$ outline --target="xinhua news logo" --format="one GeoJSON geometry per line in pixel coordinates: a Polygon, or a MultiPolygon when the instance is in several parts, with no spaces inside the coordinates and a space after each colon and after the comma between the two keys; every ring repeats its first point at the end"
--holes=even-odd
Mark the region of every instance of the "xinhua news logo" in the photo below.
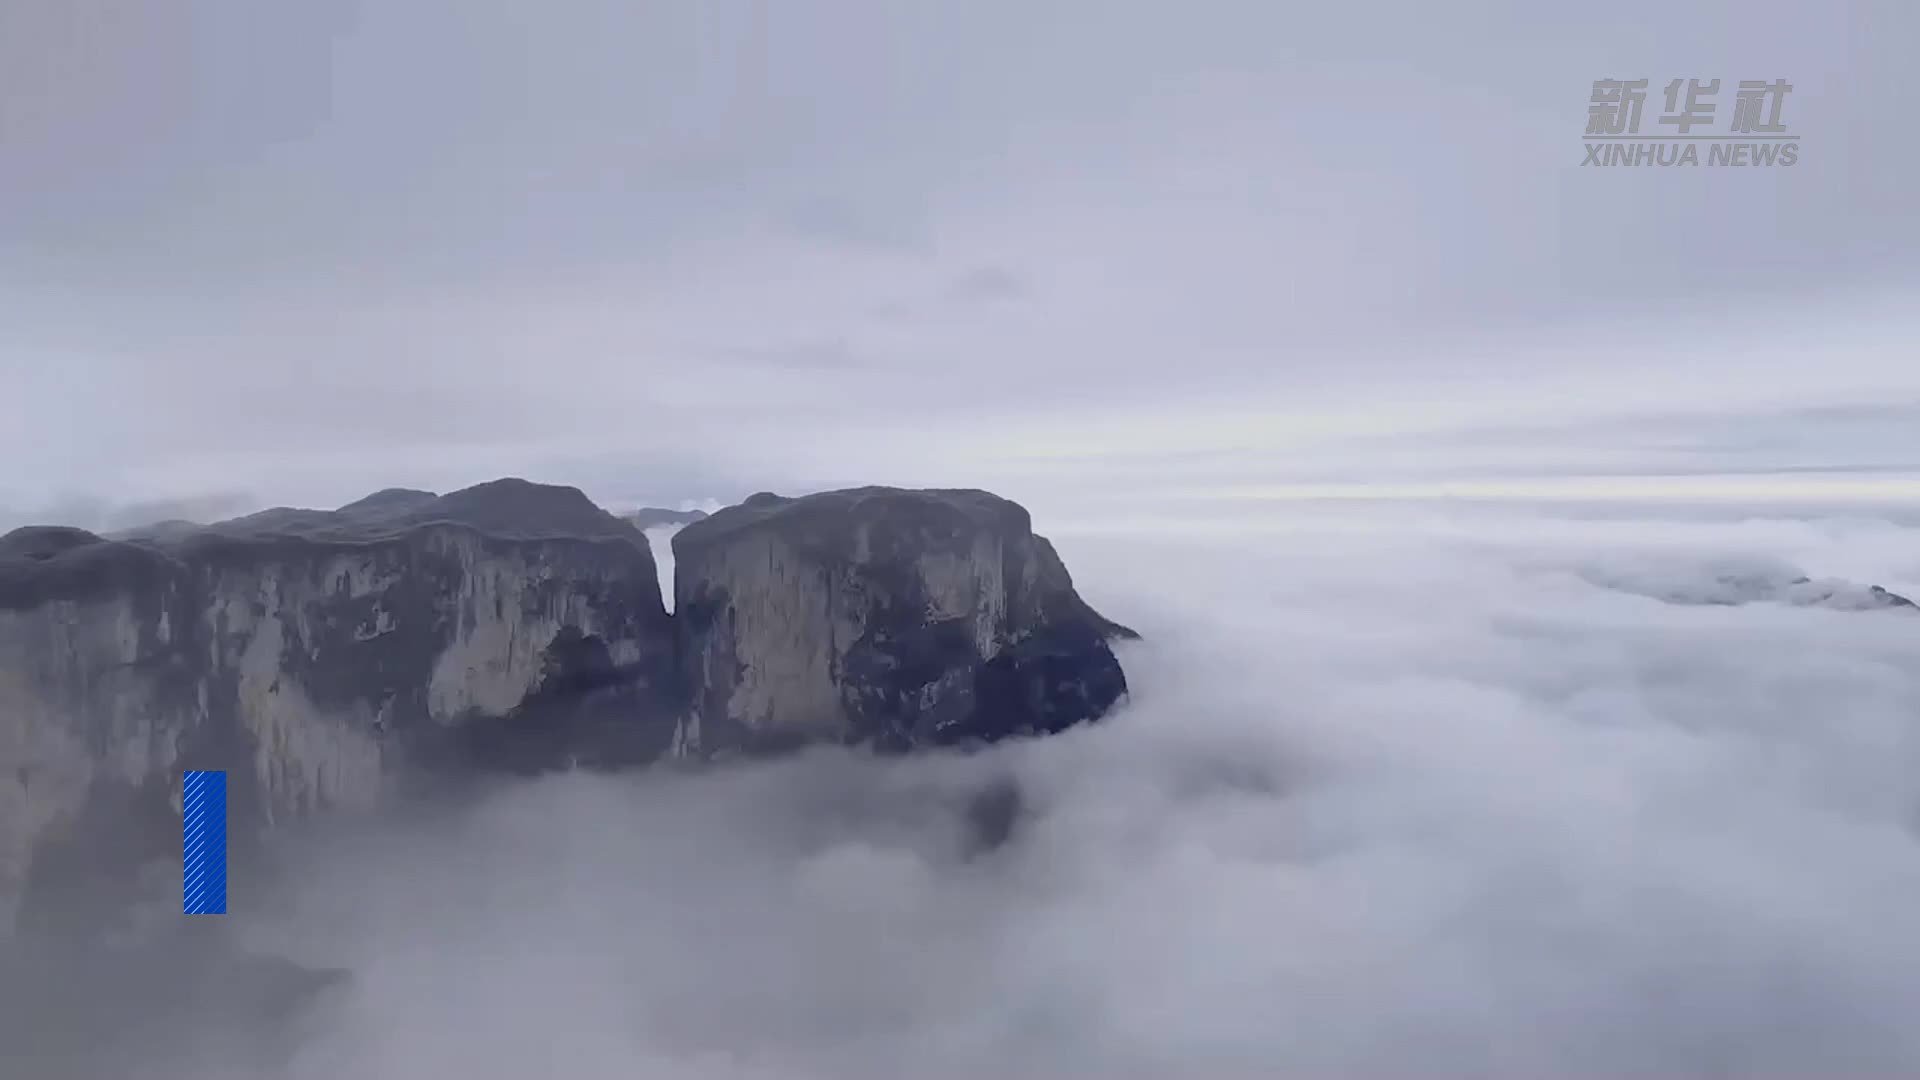
{"type": "Polygon", "coordinates": [[[1782,115],[1793,86],[1786,79],[1739,81],[1733,96],[1729,123],[1723,128],[1714,127],[1722,84],[1720,79],[1674,78],[1664,86],[1664,108],[1650,132],[1642,132],[1642,117],[1650,80],[1607,79],[1593,81],[1585,137],[1585,166],[1702,166],[1791,167],[1798,162],[1800,135],[1790,133],[1782,115]]]}

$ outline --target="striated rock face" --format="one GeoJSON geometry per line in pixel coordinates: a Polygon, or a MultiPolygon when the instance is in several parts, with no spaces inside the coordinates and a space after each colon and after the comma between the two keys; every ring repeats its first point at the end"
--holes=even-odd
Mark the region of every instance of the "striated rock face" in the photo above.
{"type": "Polygon", "coordinates": [[[670,752],[711,756],[826,740],[896,749],[1058,730],[1102,715],[1127,689],[1107,640],[1132,633],[1100,617],[1079,598],[1060,559],[1019,506],[983,492],[864,489],[785,499],[765,494],[684,527],[675,538],[677,616],[667,614],[646,537],[575,490],[506,480],[447,494],[391,488],[330,512],[281,508],[205,527],[177,521],[107,539],[76,528],[34,527],[0,536],[0,926],[95,926],[118,918],[141,891],[177,904],[180,776],[187,769],[227,770],[232,846],[238,856],[270,826],[329,808],[374,807],[412,775],[645,763],[670,752]]]}
{"type": "Polygon", "coordinates": [[[326,807],[371,805],[383,795],[403,760],[528,769],[576,760],[609,764],[650,759],[671,745],[675,712],[672,633],[645,538],[574,491],[508,479],[450,494],[389,490],[334,511],[276,510],[200,529],[173,529],[141,539],[113,542],[75,529],[29,528],[0,539],[0,931],[14,914],[73,914],[76,896],[113,896],[93,875],[128,871],[178,848],[177,787],[185,769],[227,769],[234,832],[326,807]]]}
{"type": "Polygon", "coordinates": [[[1034,535],[1024,508],[981,491],[865,488],[789,499],[763,493],[684,528],[673,539],[682,673],[692,697],[681,750],[708,756],[826,739],[898,748],[1057,730],[1100,716],[1126,692],[1125,678],[1107,643],[1132,632],[1101,617],[1082,601],[1049,541],[1034,535]]]}

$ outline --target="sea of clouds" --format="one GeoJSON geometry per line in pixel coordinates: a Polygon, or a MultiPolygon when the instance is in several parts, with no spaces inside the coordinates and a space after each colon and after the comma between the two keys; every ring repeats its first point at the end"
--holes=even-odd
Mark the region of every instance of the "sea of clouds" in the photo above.
{"type": "MultiPolygon", "coordinates": [[[[1664,602],[1736,565],[1846,579],[1920,596],[1920,529],[1872,516],[1689,515],[1548,505],[1312,504],[1101,523],[1041,519],[1092,603],[1145,635],[1122,653],[1134,694],[1105,724],[983,752],[881,760],[835,749],[731,768],[516,781],[445,812],[292,842],[284,887],[238,900],[231,922],[249,948],[348,973],[290,1024],[264,1073],[292,1080],[569,1077],[1733,1076],[1916,1075],[1920,1066],[1920,613],[1664,602]]],[[[191,1056],[198,1076],[220,1075],[232,1024],[205,1014],[191,1056]]]]}

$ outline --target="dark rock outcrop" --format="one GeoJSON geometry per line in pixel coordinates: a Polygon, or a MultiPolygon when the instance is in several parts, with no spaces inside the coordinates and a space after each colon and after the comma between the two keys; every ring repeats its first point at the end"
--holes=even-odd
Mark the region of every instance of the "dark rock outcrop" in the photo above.
{"type": "Polygon", "coordinates": [[[642,530],[666,526],[683,526],[702,520],[708,516],[703,510],[676,510],[653,507],[645,507],[622,516],[625,520],[642,530]]]}
{"type": "Polygon", "coordinates": [[[113,542],[76,529],[29,528],[0,537],[0,929],[12,902],[24,896],[28,912],[77,916],[80,899],[115,895],[88,872],[131,874],[148,858],[178,855],[177,800],[183,769],[226,769],[236,847],[247,829],[326,807],[369,805],[381,799],[405,760],[528,769],[577,761],[614,764],[655,758],[671,744],[679,697],[673,687],[672,632],[645,537],[574,490],[508,479],[445,495],[389,490],[334,511],[276,510],[163,537],[113,542]]]}
{"type": "Polygon", "coordinates": [[[664,610],[651,549],[635,524],[602,511],[577,490],[506,479],[445,495],[391,488],[332,511],[278,508],[203,527],[181,522],[111,540],[76,528],[32,527],[0,536],[0,937],[14,921],[100,926],[178,876],[180,780],[185,769],[226,770],[235,857],[269,826],[325,809],[376,806],[410,777],[644,763],[673,752],[711,756],[826,740],[896,749],[1055,731],[1101,716],[1128,688],[1108,639],[1133,636],[1083,603],[1051,543],[1033,534],[1026,510],[985,492],[864,489],[785,499],[766,494],[688,525],[675,536],[677,617],[664,610]]]}
{"type": "Polygon", "coordinates": [[[707,756],[826,740],[896,749],[1055,731],[1100,716],[1126,692],[1126,679],[1107,642],[1133,633],[1101,617],[1080,598],[1051,543],[1033,534],[1025,509],[982,491],[865,488],[789,498],[763,493],[682,529],[673,540],[682,673],[692,696],[682,750],[707,756]]]}

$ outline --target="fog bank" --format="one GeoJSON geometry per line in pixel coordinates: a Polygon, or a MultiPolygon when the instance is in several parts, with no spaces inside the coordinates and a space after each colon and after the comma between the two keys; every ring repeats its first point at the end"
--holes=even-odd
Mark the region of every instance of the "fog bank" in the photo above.
{"type": "MultiPolygon", "coordinates": [[[[719,1076],[724,1077],[1347,1075],[1894,1075],[1920,1071],[1920,972],[1911,961],[1920,934],[1920,615],[1767,605],[1685,606],[1608,585],[1658,571],[1661,582],[1751,561],[1911,591],[1920,580],[1920,531],[1877,520],[1584,518],[1440,508],[1294,508],[1221,526],[1053,529],[1085,595],[1147,636],[1123,652],[1135,696],[1103,725],[980,753],[883,760],[836,750],[699,774],[571,775],[509,785],[462,809],[289,844],[285,889],[235,898],[234,927],[252,948],[349,974],[288,1026],[269,1071],[281,1077],[719,1076]]],[[[233,1062],[219,1008],[197,1016],[200,1077],[233,1062]]]]}

